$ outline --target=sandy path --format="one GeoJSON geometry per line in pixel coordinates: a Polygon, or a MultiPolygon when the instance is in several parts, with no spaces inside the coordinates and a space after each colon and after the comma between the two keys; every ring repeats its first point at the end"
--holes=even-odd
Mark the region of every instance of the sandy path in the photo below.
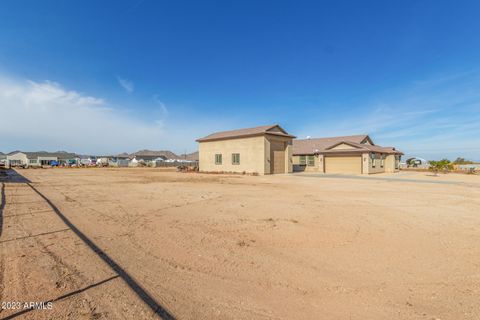
{"type": "MultiPolygon", "coordinates": [[[[389,181],[288,176],[254,177],[166,173],[155,170],[25,170],[19,171],[75,226],[121,267],[160,305],[178,319],[466,319],[480,319],[480,185],[477,177],[462,178],[467,183],[450,185],[389,181]]],[[[63,318],[67,315],[76,317],[141,319],[154,317],[153,311],[110,266],[69,229],[41,197],[23,183],[7,183],[3,233],[1,237],[3,280],[1,300],[46,301],[104,281],[98,285],[54,303],[53,310],[36,310],[25,314],[32,318],[63,318]]],[[[428,179],[420,174],[408,178],[428,179]]],[[[3,311],[1,317],[14,312],[3,311]]]]}

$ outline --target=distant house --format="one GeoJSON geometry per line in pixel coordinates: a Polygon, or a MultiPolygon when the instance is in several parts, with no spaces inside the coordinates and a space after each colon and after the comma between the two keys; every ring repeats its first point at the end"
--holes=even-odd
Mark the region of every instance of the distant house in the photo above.
{"type": "Polygon", "coordinates": [[[278,125],[267,125],[258,127],[241,129],[214,133],[203,138],[197,139],[199,143],[199,170],[205,172],[240,172],[266,174],[287,173],[292,172],[291,151],[292,153],[292,139],[295,138],[278,125]]]}
{"type": "Polygon", "coordinates": [[[479,172],[480,170],[480,163],[473,163],[471,164],[464,164],[456,165],[457,169],[460,170],[474,172],[479,172]]]}
{"type": "Polygon", "coordinates": [[[124,152],[124,153],[119,154],[114,157],[121,160],[127,160],[131,159],[131,157],[128,153],[124,152]]]}
{"type": "Polygon", "coordinates": [[[70,164],[74,164],[78,163],[79,158],[76,154],[64,152],[55,152],[55,153],[40,151],[42,152],[28,152],[16,151],[7,155],[7,165],[11,167],[18,166],[30,166],[34,167],[37,166],[57,164],[57,165],[70,164]]]}
{"type": "MultiPolygon", "coordinates": [[[[135,158],[139,161],[143,160],[144,162],[155,161],[164,161],[169,159],[166,156],[162,155],[149,155],[141,154],[137,154],[136,153],[135,158]]],[[[171,159],[174,160],[176,159],[171,159]]]]}
{"type": "Polygon", "coordinates": [[[404,154],[393,147],[384,147],[376,145],[368,135],[355,135],[353,136],[344,136],[324,138],[301,139],[293,141],[293,161],[296,171],[308,171],[328,173],[369,174],[387,172],[395,172],[399,170],[400,157],[404,154]]]}
{"type": "Polygon", "coordinates": [[[178,157],[172,153],[168,151],[156,151],[146,150],[142,150],[131,154],[130,156],[132,159],[134,158],[138,161],[148,162],[155,161],[160,158],[160,159],[167,160],[171,158],[175,160],[178,157]]]}
{"type": "Polygon", "coordinates": [[[6,157],[7,155],[1,152],[0,153],[0,166],[4,166],[6,163],[6,157]]]}

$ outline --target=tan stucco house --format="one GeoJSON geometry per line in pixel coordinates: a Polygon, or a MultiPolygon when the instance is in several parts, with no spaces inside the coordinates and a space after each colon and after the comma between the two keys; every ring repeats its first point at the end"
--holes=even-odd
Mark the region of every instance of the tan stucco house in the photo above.
{"type": "Polygon", "coordinates": [[[257,127],[212,133],[204,138],[196,139],[199,144],[199,170],[202,172],[228,172],[245,173],[268,174],[287,173],[292,172],[292,141],[295,137],[289,134],[277,124],[257,127]]]}
{"type": "Polygon", "coordinates": [[[367,174],[389,172],[397,172],[399,169],[400,158],[404,154],[393,147],[383,147],[376,145],[368,135],[355,135],[353,136],[347,136],[324,138],[300,139],[293,141],[293,162],[295,171],[300,171],[330,173],[367,174]]]}

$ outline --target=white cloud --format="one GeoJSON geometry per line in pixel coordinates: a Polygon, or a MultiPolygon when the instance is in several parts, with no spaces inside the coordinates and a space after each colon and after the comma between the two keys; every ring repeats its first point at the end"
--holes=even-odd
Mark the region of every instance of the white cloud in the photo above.
{"type": "Polygon", "coordinates": [[[63,88],[60,84],[49,81],[40,82],[14,79],[0,76],[0,151],[7,152],[18,149],[27,151],[44,150],[51,151],[64,150],[81,153],[98,154],[115,153],[125,151],[131,152],[145,148],[157,150],[162,149],[169,149],[175,152],[194,151],[196,147],[195,139],[208,130],[208,122],[197,125],[190,119],[186,119],[184,124],[177,122],[169,121],[165,124],[165,117],[150,117],[147,110],[134,114],[124,109],[110,105],[106,100],[63,88]],[[176,129],[186,126],[189,122],[189,130],[176,129]]]}
{"type": "Polygon", "coordinates": [[[426,158],[435,158],[464,156],[480,161],[480,94],[477,89],[480,84],[480,72],[471,71],[457,74],[435,76],[426,80],[413,82],[411,86],[390,90],[386,93],[377,93],[374,97],[374,101],[362,102],[340,116],[338,111],[332,112],[335,116],[316,123],[308,123],[298,135],[325,136],[370,133],[378,144],[395,146],[408,154],[412,154],[426,158]]]}
{"type": "Polygon", "coordinates": [[[169,112],[165,104],[160,100],[158,95],[154,95],[153,98],[154,101],[160,108],[161,113],[165,116],[167,116],[169,112]]]}
{"type": "Polygon", "coordinates": [[[122,78],[118,76],[117,75],[117,80],[120,85],[126,92],[131,93],[134,91],[134,84],[133,82],[126,79],[122,78]]]}

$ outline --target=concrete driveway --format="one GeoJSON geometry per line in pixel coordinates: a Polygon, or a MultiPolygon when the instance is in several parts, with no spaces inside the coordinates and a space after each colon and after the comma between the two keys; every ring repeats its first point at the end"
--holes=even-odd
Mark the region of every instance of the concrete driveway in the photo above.
{"type": "Polygon", "coordinates": [[[371,180],[399,182],[421,183],[442,184],[462,185],[467,184],[478,184],[480,187],[480,176],[476,175],[452,174],[438,174],[436,177],[433,173],[419,172],[410,172],[388,173],[384,173],[368,175],[340,174],[307,173],[302,172],[292,174],[299,177],[304,177],[336,179],[348,179],[371,180]]]}

